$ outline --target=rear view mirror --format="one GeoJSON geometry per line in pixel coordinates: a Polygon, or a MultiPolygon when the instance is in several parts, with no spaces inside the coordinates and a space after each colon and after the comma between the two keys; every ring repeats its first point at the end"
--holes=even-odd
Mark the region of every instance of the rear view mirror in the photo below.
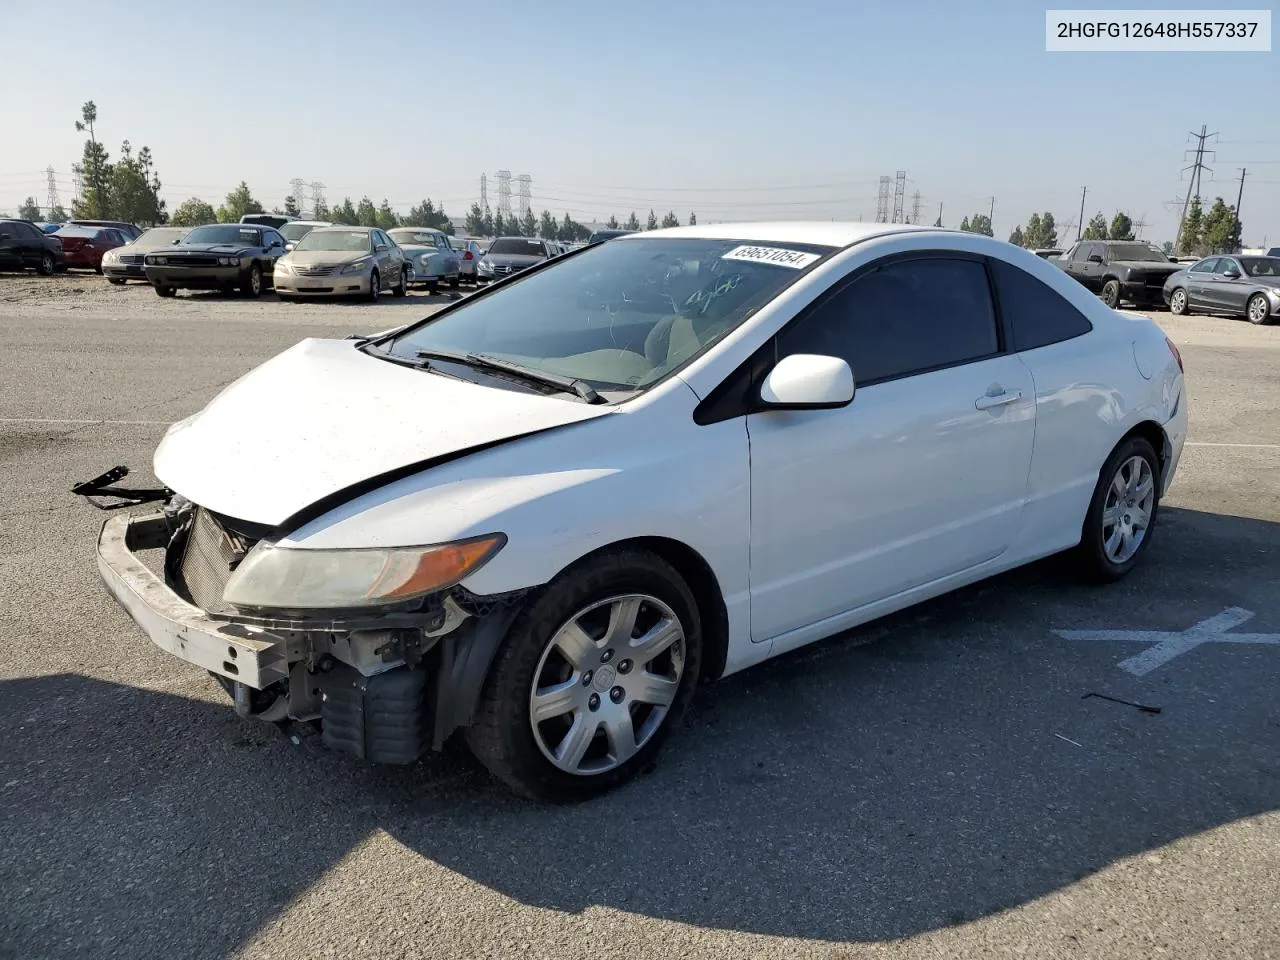
{"type": "Polygon", "coordinates": [[[853,373],[847,362],[841,358],[812,354],[794,354],[780,360],[766,377],[760,389],[760,401],[765,407],[773,409],[830,409],[844,406],[852,401],[855,390],[853,373]]]}
{"type": "Polygon", "coordinates": [[[1096,254],[1092,254],[1087,258],[1088,262],[1097,263],[1102,263],[1103,259],[1101,255],[1096,254]]]}
{"type": "Polygon", "coordinates": [[[1241,275],[1239,272],[1233,269],[1228,269],[1221,275],[1227,279],[1238,279],[1241,275]]]}

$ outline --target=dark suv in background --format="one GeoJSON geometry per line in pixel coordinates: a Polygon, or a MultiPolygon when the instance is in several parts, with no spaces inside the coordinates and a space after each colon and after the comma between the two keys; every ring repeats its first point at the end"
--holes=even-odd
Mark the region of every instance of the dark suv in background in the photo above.
{"type": "Polygon", "coordinates": [[[58,239],[44,232],[31,221],[16,219],[0,219],[0,269],[18,270],[32,268],[47,276],[58,270],[64,270],[66,261],[62,245],[58,239]]]}
{"type": "Polygon", "coordinates": [[[1169,276],[1184,268],[1171,260],[1157,248],[1143,241],[1077,241],[1063,256],[1049,260],[1096,294],[1113,310],[1123,299],[1142,307],[1163,306],[1163,287],[1169,276]]]}

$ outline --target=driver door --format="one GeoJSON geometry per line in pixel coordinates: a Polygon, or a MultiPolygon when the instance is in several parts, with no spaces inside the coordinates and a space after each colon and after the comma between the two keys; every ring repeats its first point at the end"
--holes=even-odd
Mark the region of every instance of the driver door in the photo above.
{"type": "Polygon", "coordinates": [[[747,416],[751,462],[751,526],[750,555],[753,641],[774,641],[776,653],[814,638],[805,628],[991,561],[1008,549],[1019,529],[1035,430],[1035,393],[1031,373],[1018,356],[1003,351],[984,263],[962,255],[940,254],[898,259],[863,272],[800,316],[775,338],[775,361],[796,352],[845,358],[854,372],[856,393],[848,406],[826,410],[768,410],[747,416]]]}

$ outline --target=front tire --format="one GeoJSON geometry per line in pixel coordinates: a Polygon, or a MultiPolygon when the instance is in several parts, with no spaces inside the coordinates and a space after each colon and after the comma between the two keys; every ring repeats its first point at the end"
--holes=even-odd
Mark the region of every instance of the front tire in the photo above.
{"type": "Polygon", "coordinates": [[[126,282],[126,280],[122,278],[116,278],[108,277],[108,282],[113,285],[124,285],[126,282]]]}
{"type": "Polygon", "coordinates": [[[450,289],[455,290],[459,288],[461,281],[460,276],[455,276],[450,279],[449,284],[450,289]]]}
{"type": "Polygon", "coordinates": [[[439,283],[438,279],[431,279],[426,282],[427,293],[433,297],[439,293],[439,283]]]}
{"type": "Polygon", "coordinates": [[[400,275],[400,281],[393,289],[393,295],[398,298],[403,298],[407,296],[409,283],[409,272],[408,268],[402,268],[400,275]]]}
{"type": "Polygon", "coordinates": [[[1170,298],[1170,311],[1175,315],[1189,315],[1187,291],[1183,288],[1179,287],[1172,292],[1170,298]]]}
{"type": "Polygon", "coordinates": [[[1121,287],[1119,281],[1112,279],[1105,282],[1102,288],[1101,294],[1101,298],[1106,305],[1112,309],[1118,308],[1121,300],[1121,287]]]}
{"type": "Polygon", "coordinates": [[[156,285],[154,288],[158,296],[168,298],[176,296],[176,288],[160,285],[156,285]]]}
{"type": "Polygon", "coordinates": [[[1246,307],[1246,315],[1249,321],[1256,325],[1263,325],[1269,323],[1270,306],[1265,295],[1261,293],[1257,293],[1250,298],[1246,307]]]}
{"type": "Polygon", "coordinates": [[[1159,460],[1152,445],[1143,437],[1131,436],[1115,449],[1102,468],[1083,526],[1081,542],[1077,550],[1082,574],[1094,582],[1115,582],[1127,575],[1136,565],[1150,543],[1158,510],[1161,480],[1159,460]]]}
{"type": "Polygon", "coordinates": [[[241,288],[244,295],[249,297],[256,298],[261,295],[263,287],[263,277],[260,265],[255,263],[251,267],[248,275],[241,288]]]}
{"type": "Polygon", "coordinates": [[[649,553],[633,549],[616,549],[581,561],[562,574],[517,616],[492,666],[466,739],[473,754],[496,777],[519,794],[538,800],[561,802],[587,798],[620,785],[648,767],[682,716],[696,686],[701,660],[702,634],[696,603],[686,583],[668,563],[649,553]]]}
{"type": "Polygon", "coordinates": [[[370,278],[370,289],[367,295],[369,302],[377,302],[380,295],[380,286],[381,280],[378,272],[375,268],[371,273],[370,278]]]}

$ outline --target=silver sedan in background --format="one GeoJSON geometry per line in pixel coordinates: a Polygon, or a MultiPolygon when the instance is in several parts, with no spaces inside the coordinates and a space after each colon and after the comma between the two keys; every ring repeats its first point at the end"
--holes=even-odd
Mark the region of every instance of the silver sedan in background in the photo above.
{"type": "Polygon", "coordinates": [[[400,248],[380,229],[369,227],[335,227],[316,227],[300,239],[291,251],[275,262],[274,283],[278,298],[285,301],[307,296],[361,296],[374,301],[387,289],[399,298],[406,295],[411,274],[400,248]]]}
{"type": "Polygon", "coordinates": [[[1173,314],[1183,315],[1195,312],[1245,317],[1256,325],[1266,324],[1280,318],[1280,257],[1228,255],[1207,257],[1185,269],[1171,274],[1164,284],[1163,297],[1173,314]]]}

